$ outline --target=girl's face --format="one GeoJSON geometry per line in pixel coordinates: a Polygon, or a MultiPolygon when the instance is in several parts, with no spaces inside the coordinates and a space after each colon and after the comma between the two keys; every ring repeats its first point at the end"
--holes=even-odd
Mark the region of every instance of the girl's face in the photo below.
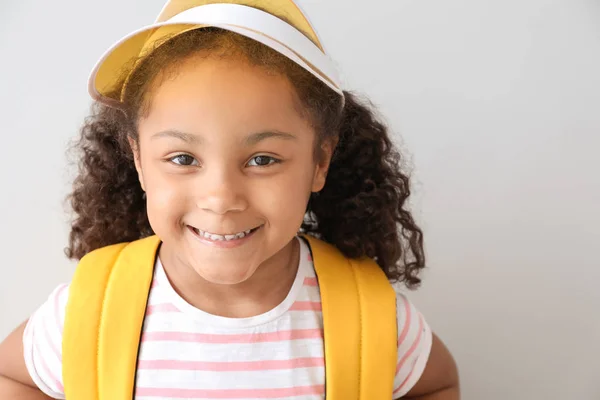
{"type": "Polygon", "coordinates": [[[162,250],[168,251],[170,258],[194,270],[204,279],[212,283],[234,284],[243,282],[252,276],[259,266],[288,248],[302,223],[310,193],[322,189],[332,150],[330,145],[322,146],[326,156],[316,161],[313,155],[316,136],[308,121],[300,115],[291,84],[285,77],[273,74],[240,60],[193,57],[178,65],[177,74],[163,81],[151,92],[152,100],[148,114],[139,121],[139,149],[134,151],[141,184],[147,195],[148,216],[153,229],[163,242],[162,250]]]}

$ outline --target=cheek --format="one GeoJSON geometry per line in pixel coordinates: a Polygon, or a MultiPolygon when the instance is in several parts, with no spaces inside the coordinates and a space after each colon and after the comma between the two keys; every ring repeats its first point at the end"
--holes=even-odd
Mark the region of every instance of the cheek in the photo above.
{"type": "Polygon", "coordinates": [[[181,218],[187,207],[189,202],[186,193],[190,192],[185,190],[185,185],[172,177],[154,171],[150,168],[147,173],[145,170],[147,199],[147,207],[149,220],[152,226],[155,231],[164,231],[169,225],[171,226],[181,218]]]}
{"type": "Polygon", "coordinates": [[[288,170],[287,172],[266,181],[264,185],[252,185],[254,195],[251,201],[255,207],[261,209],[272,222],[294,223],[299,227],[303,219],[308,201],[311,191],[313,170],[309,168],[297,168],[288,170]]]}

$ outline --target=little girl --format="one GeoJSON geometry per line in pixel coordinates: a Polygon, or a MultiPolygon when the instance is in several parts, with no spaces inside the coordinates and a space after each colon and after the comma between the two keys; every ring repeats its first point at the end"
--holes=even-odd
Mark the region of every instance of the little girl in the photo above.
{"type": "MultiPolygon", "coordinates": [[[[424,266],[422,234],[404,205],[409,195],[409,179],[400,170],[400,159],[387,130],[370,108],[351,93],[342,90],[337,73],[312,26],[293,0],[170,0],[155,23],[124,38],[103,56],[90,77],[90,92],[97,106],[83,127],[78,147],[81,153],[80,171],[70,198],[75,215],[67,255],[77,260],[108,246],[155,236],[161,240],[154,262],[135,369],[134,399],[324,399],[327,390],[321,289],[306,234],[331,244],[349,259],[372,258],[389,279],[413,287],[421,282],[417,275],[424,266]]],[[[0,345],[0,399],[64,399],[70,388],[63,378],[63,331],[70,303],[73,285],[60,285],[37,311],[0,345]]],[[[450,353],[403,294],[396,293],[397,352],[394,384],[386,398],[459,399],[457,369],[450,353]]]]}

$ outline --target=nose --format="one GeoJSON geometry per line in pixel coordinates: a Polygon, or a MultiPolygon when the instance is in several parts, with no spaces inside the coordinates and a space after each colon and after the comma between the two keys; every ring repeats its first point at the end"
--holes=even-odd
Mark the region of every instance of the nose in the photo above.
{"type": "Polygon", "coordinates": [[[205,171],[204,177],[200,183],[196,203],[197,207],[204,210],[215,214],[222,215],[231,212],[239,212],[245,210],[248,204],[243,187],[243,183],[240,176],[233,171],[219,170],[214,169],[205,171]]]}

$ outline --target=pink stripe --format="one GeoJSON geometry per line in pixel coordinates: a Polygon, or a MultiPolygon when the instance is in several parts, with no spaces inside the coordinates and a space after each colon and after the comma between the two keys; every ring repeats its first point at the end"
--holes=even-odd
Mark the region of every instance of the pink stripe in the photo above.
{"type": "Polygon", "coordinates": [[[409,349],[403,357],[399,362],[397,366],[396,373],[397,375],[400,370],[406,361],[412,354],[416,349],[420,342],[422,336],[423,330],[423,325],[424,325],[422,316],[420,314],[419,317],[419,332],[416,339],[414,341],[409,349]]]}
{"type": "Polygon", "coordinates": [[[159,304],[147,306],[146,315],[148,315],[159,312],[160,313],[179,313],[180,311],[178,308],[171,303],[162,303],[164,304],[159,304]]]}
{"type": "Polygon", "coordinates": [[[410,370],[410,372],[406,378],[404,378],[404,379],[400,385],[392,394],[394,395],[398,394],[406,384],[410,379],[415,371],[415,366],[417,365],[417,361],[420,360],[417,358],[413,363],[412,367],[410,370]]]}
{"type": "Polygon", "coordinates": [[[233,334],[229,335],[213,334],[205,334],[181,332],[148,332],[143,334],[142,338],[142,342],[153,341],[171,341],[216,344],[247,343],[278,342],[307,339],[323,338],[323,334],[322,329],[295,330],[250,334],[233,334]]]}
{"type": "Polygon", "coordinates": [[[69,285],[65,284],[60,287],[55,297],[54,306],[55,307],[54,312],[56,320],[56,324],[62,336],[63,330],[63,326],[61,316],[62,313],[60,309],[60,299],[64,291],[68,286],[69,285]]]}
{"type": "Polygon", "coordinates": [[[238,389],[216,390],[188,389],[154,388],[140,388],[136,389],[136,396],[140,396],[166,398],[185,398],[228,399],[241,399],[258,398],[265,399],[315,395],[323,396],[325,393],[325,389],[324,385],[287,388],[257,389],[238,389]]]}
{"type": "Polygon", "coordinates": [[[402,297],[404,300],[404,309],[406,317],[403,326],[403,328],[399,336],[398,341],[398,348],[403,343],[406,338],[407,335],[409,330],[410,324],[409,322],[411,318],[411,309],[410,305],[408,301],[402,297]]]}
{"type": "Polygon", "coordinates": [[[316,277],[306,277],[304,280],[304,286],[318,287],[318,282],[316,277]]]}
{"type": "Polygon", "coordinates": [[[46,323],[46,319],[43,320],[43,325],[42,325],[44,330],[45,338],[55,356],[56,356],[57,360],[62,361],[62,356],[56,344],[52,339],[50,333],[50,327],[48,327],[46,323]]]}
{"type": "Polygon", "coordinates": [[[48,376],[54,385],[54,386],[55,387],[51,389],[57,389],[60,393],[64,393],[64,388],[62,384],[59,379],[55,376],[46,363],[41,351],[39,349],[37,343],[35,345],[36,349],[35,352],[39,355],[41,356],[37,357],[40,361],[40,363],[44,373],[48,376]]]}
{"type": "Polygon", "coordinates": [[[291,306],[289,310],[292,311],[322,311],[322,306],[321,302],[299,301],[297,301],[291,306]]]}
{"type": "Polygon", "coordinates": [[[157,279],[153,279],[153,280],[150,287],[153,288],[155,288],[159,286],[157,281],[155,280],[157,279]]]}
{"type": "Polygon", "coordinates": [[[303,368],[320,367],[324,366],[324,358],[297,358],[299,359],[281,360],[269,360],[242,362],[209,362],[191,361],[169,360],[140,360],[138,364],[138,369],[155,370],[174,370],[197,371],[228,372],[251,371],[288,370],[303,368]]]}

